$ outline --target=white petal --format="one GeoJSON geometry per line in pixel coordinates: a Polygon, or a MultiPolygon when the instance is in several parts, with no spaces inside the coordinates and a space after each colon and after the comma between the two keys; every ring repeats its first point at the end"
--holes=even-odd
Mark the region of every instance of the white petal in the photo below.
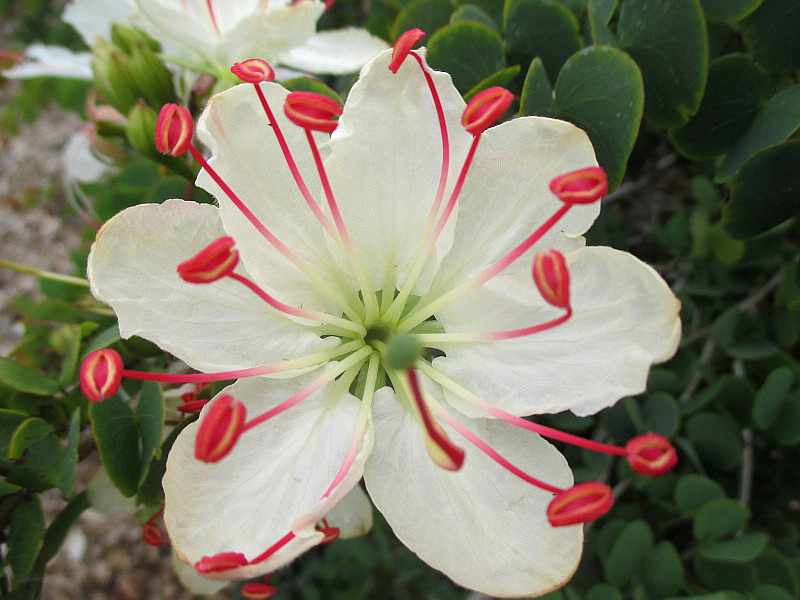
{"type": "MultiPolygon", "coordinates": [[[[375,285],[383,287],[387,274],[394,273],[400,285],[404,282],[437,190],[442,166],[442,143],[439,123],[429,87],[416,61],[408,57],[395,75],[388,68],[392,51],[386,50],[366,64],[350,92],[338,127],[332,137],[332,153],[326,164],[333,189],[355,247],[375,285]]],[[[471,139],[459,122],[465,105],[447,73],[432,71],[432,76],[441,101],[449,133],[450,151],[449,187],[453,187],[471,139]]],[[[444,235],[437,247],[439,257],[449,246],[449,237],[444,235]]]]}
{"type": "MultiPolygon", "coordinates": [[[[460,585],[494,596],[539,595],[560,586],[572,575],[580,559],[582,527],[552,528],[546,520],[546,508],[553,496],[524,482],[504,469],[473,446],[465,446],[467,453],[463,467],[457,472],[446,471],[434,465],[424,449],[421,434],[410,412],[389,398],[377,399],[374,412],[377,443],[364,472],[369,494],[400,540],[432,567],[442,571],[460,585]]],[[[468,426],[507,459],[532,475],[555,486],[571,486],[572,476],[565,459],[549,444],[536,435],[497,421],[473,420],[468,426]]],[[[452,429],[445,427],[456,442],[464,441],[452,429]]]]}
{"type": "Polygon", "coordinates": [[[54,46],[47,46],[40,44],[33,44],[25,50],[26,60],[9,69],[2,72],[3,77],[11,79],[23,79],[48,76],[92,80],[91,63],[92,58],[91,53],[83,52],[75,53],[65,48],[54,46]]]}
{"type": "Polygon", "coordinates": [[[330,526],[339,528],[339,539],[348,539],[368,534],[373,525],[373,510],[372,505],[367,495],[359,486],[355,486],[350,491],[325,517],[330,526]]]}
{"type": "MultiPolygon", "coordinates": [[[[253,86],[248,84],[234,87],[212,98],[198,123],[197,130],[200,138],[212,153],[210,164],[246,205],[281,242],[309,263],[332,284],[336,286],[335,273],[328,255],[321,226],[299,191],[253,86]]],[[[242,258],[252,276],[284,302],[315,309],[329,309],[327,301],[305,276],[266,241],[205,172],[201,171],[196,182],[216,196],[226,231],[237,240],[242,258]]],[[[321,201],[319,181],[304,131],[290,122],[284,115],[283,104],[288,92],[276,83],[262,84],[262,89],[299,169],[312,193],[321,201]]]]}
{"type": "MultiPolygon", "coordinates": [[[[434,360],[434,366],[477,395],[516,415],[523,415],[570,410],[579,415],[593,414],[624,396],[644,391],[650,365],[667,359],[675,352],[680,335],[679,303],[661,277],[651,268],[628,253],[604,247],[587,247],[566,255],[571,277],[573,316],[563,325],[529,336],[495,342],[444,345],[446,356],[434,360]]],[[[545,304],[537,291],[529,273],[520,271],[516,274],[498,278],[441,312],[440,316],[447,331],[505,331],[545,322],[564,313],[545,304]]],[[[447,399],[472,415],[478,414],[464,407],[451,393],[447,399]]]]}
{"type": "MultiPolygon", "coordinates": [[[[552,179],[567,172],[597,164],[590,141],[584,132],[568,122],[540,117],[525,117],[512,120],[487,130],[481,137],[476,154],[459,199],[453,247],[443,261],[432,293],[448,289],[468,276],[474,275],[503,257],[531,234],[563,205],[550,191],[548,186],[552,179]]],[[[584,241],[580,236],[589,228],[599,213],[600,203],[575,206],[534,248],[556,248],[563,252],[582,246],[584,241]]],[[[510,271],[529,267],[530,259],[523,256],[510,267],[510,271]]]]}
{"type": "Polygon", "coordinates": [[[208,595],[213,594],[225,587],[230,583],[226,581],[217,581],[205,578],[199,574],[190,566],[180,560],[174,552],[171,555],[171,561],[174,571],[184,588],[192,594],[199,595],[208,595]]]}
{"type": "MultiPolygon", "coordinates": [[[[315,506],[337,474],[354,434],[360,403],[356,398],[329,385],[289,410],[244,433],[227,457],[214,464],[202,463],[193,457],[198,424],[192,424],[178,437],[169,456],[163,484],[165,492],[165,522],[174,547],[183,560],[193,565],[203,557],[225,552],[238,552],[253,560],[291,531],[298,516],[315,506]]],[[[311,380],[307,375],[293,380],[243,379],[223,391],[246,405],[249,420],[289,398],[311,380]]],[[[246,578],[272,571],[321,541],[322,534],[314,531],[312,522],[309,528],[293,530],[298,536],[267,561],[234,570],[208,575],[215,578],[246,578]]],[[[355,480],[349,478],[336,489],[343,495],[359,480],[368,449],[354,463],[355,480]]],[[[371,447],[372,431],[364,439],[364,448],[371,447]]],[[[208,411],[210,404],[200,416],[200,423],[208,411]]]]}
{"type": "Polygon", "coordinates": [[[139,205],[125,210],[106,223],[99,232],[89,258],[88,273],[94,296],[112,306],[116,313],[123,338],[138,335],[150,340],[196,369],[206,371],[226,370],[269,364],[310,353],[331,346],[327,342],[270,308],[240,283],[225,279],[209,284],[192,284],[182,281],[175,270],[179,263],[190,258],[214,240],[224,235],[216,207],[169,199],[162,205],[139,205]]]}
{"type": "Polygon", "coordinates": [[[86,127],[72,136],[65,147],[63,155],[63,168],[65,181],[70,182],[76,181],[83,182],[97,181],[104,175],[116,167],[100,160],[93,152],[90,138],[91,124],[86,127]]]}
{"type": "Polygon", "coordinates": [[[302,45],[293,48],[281,56],[280,63],[299,69],[315,73],[347,74],[357,71],[371,58],[388,47],[386,42],[380,38],[370,35],[366,30],[352,27],[331,31],[324,31],[312,36],[302,45]]]}
{"type": "Polygon", "coordinates": [[[87,45],[92,46],[98,36],[108,39],[110,38],[111,28],[114,23],[127,24],[133,9],[132,3],[128,0],[74,0],[65,8],[62,18],[65,22],[69,23],[80,33],[87,45]]]}
{"type": "Polygon", "coordinates": [[[133,515],[137,510],[135,498],[125,497],[114,484],[110,479],[105,468],[99,467],[90,481],[87,491],[88,497],[93,509],[94,509],[105,515],[123,517],[133,515]]]}
{"type": "Polygon", "coordinates": [[[152,36],[160,42],[198,54],[206,60],[213,56],[213,51],[220,40],[220,36],[214,29],[208,12],[196,10],[180,0],[134,0],[139,10],[137,15],[138,21],[152,36]]]}

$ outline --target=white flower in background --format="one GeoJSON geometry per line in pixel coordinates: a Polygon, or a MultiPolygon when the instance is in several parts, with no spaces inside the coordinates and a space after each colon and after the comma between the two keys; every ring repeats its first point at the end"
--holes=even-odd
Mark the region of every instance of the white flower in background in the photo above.
{"type": "Polygon", "coordinates": [[[234,72],[248,82],[213,97],[199,121],[197,133],[212,155],[208,162],[194,146],[192,117],[174,104],[163,107],[156,133],[158,149],[177,155],[189,150],[204,168],[197,182],[216,196],[219,207],[178,200],[130,208],[110,220],[98,234],[87,267],[93,293],[116,310],[122,335],[148,338],[202,373],[177,375],[125,370],[118,354],[106,349],[90,355],[81,367],[82,388],[93,402],[115,393],[122,377],[178,382],[239,379],[204,407],[199,420],[182,431],[171,450],[165,479],[165,522],[176,553],[204,575],[225,580],[271,573],[312,546],[369,528],[370,508],[358,483],[363,477],[369,496],[404,544],[459,584],[495,596],[537,595],[562,585],[573,573],[581,556],[582,523],[603,514],[611,505],[610,489],[595,481],[575,485],[565,458],[538,433],[625,457],[640,472],[659,474],[675,465],[675,451],[664,438],[648,433],[619,448],[537,426],[519,416],[568,410],[586,416],[644,389],[650,365],[673,355],[679,336],[678,303],[661,277],[630,254],[604,247],[586,247],[582,235],[597,217],[606,182],[586,134],[568,122],[536,117],[518,118],[488,129],[509,107],[511,94],[497,87],[476,96],[466,107],[447,74],[431,70],[413,45],[423,33],[414,30],[366,64],[343,109],[326,97],[285,90],[271,81],[272,69],[258,60],[236,65],[234,72]]]}

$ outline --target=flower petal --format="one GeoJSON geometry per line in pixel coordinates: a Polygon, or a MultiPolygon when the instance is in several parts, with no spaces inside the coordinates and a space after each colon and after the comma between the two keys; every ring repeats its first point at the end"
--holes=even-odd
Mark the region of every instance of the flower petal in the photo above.
{"type": "MultiPolygon", "coordinates": [[[[579,415],[593,414],[624,396],[644,391],[650,365],[667,359],[675,352],[680,335],[679,303],[660,276],[651,268],[628,253],[604,247],[588,247],[566,254],[571,281],[573,316],[564,324],[530,336],[501,341],[470,344],[442,344],[446,355],[435,360],[434,366],[477,395],[516,415],[523,415],[570,410],[579,415]]],[[[545,322],[564,313],[546,304],[537,291],[528,272],[498,277],[455,304],[445,308],[439,315],[447,332],[476,331],[475,315],[480,314],[480,329],[487,331],[511,330],[545,322]]],[[[448,393],[448,400],[471,416],[479,415],[448,393]]]]}
{"type": "Polygon", "coordinates": [[[72,0],[65,9],[61,19],[73,26],[80,34],[88,46],[93,47],[97,37],[110,38],[111,28],[114,23],[128,24],[127,23],[134,9],[132,3],[127,0],[72,0]]]}
{"type": "Polygon", "coordinates": [[[99,232],[89,258],[88,273],[94,296],[111,305],[117,314],[122,337],[137,335],[150,340],[196,369],[206,371],[235,369],[272,363],[330,347],[330,343],[271,309],[241,284],[228,280],[203,285],[186,283],[177,275],[176,266],[224,234],[216,207],[177,200],[169,200],[161,205],[139,205],[125,210],[106,223],[99,232]]]}
{"type": "MultiPolygon", "coordinates": [[[[244,433],[228,455],[218,463],[202,463],[193,457],[198,424],[192,424],[178,437],[170,453],[163,483],[165,494],[165,522],[175,550],[184,561],[194,564],[204,557],[229,552],[241,553],[252,561],[291,531],[297,516],[316,505],[338,472],[353,436],[360,406],[358,399],[329,385],[291,409],[244,433]]],[[[269,380],[257,378],[239,381],[223,391],[246,405],[249,418],[255,417],[285,400],[311,380],[307,375],[290,380],[269,380]]],[[[247,578],[272,571],[322,541],[323,535],[314,531],[312,522],[310,527],[293,530],[297,536],[267,560],[237,569],[208,574],[211,578],[234,579],[247,578]]],[[[371,427],[364,438],[364,450],[354,465],[355,478],[349,478],[336,489],[343,495],[358,481],[372,442],[371,427]]],[[[200,419],[209,411],[205,408],[200,419]]]]}
{"type": "Polygon", "coordinates": [[[320,32],[312,36],[301,46],[296,46],[281,56],[280,63],[298,69],[316,73],[345,74],[357,71],[371,58],[388,47],[386,42],[379,38],[371,35],[366,30],[352,27],[337,30],[320,32]]]}
{"type": "MultiPolygon", "coordinates": [[[[439,122],[428,84],[416,61],[409,56],[395,75],[388,68],[392,51],[386,50],[366,64],[351,90],[331,143],[332,153],[326,164],[332,186],[355,248],[375,286],[380,289],[386,281],[387,274],[394,273],[400,285],[405,279],[437,190],[442,164],[442,144],[439,122]]],[[[449,134],[450,150],[450,188],[454,184],[471,139],[459,122],[465,105],[447,73],[430,71],[442,104],[449,134]]],[[[448,236],[443,235],[436,249],[439,256],[450,246],[448,236]]]]}
{"type": "Polygon", "coordinates": [[[92,58],[91,53],[85,52],[74,53],[66,48],[55,46],[48,46],[41,44],[33,44],[25,49],[25,61],[18,64],[9,69],[2,71],[2,76],[11,79],[23,79],[48,76],[92,80],[91,64],[92,58]]]}
{"type": "Polygon", "coordinates": [[[348,539],[367,534],[373,526],[373,509],[369,498],[360,486],[355,486],[350,491],[325,517],[330,526],[339,528],[339,539],[348,539]]]}
{"type": "MultiPolygon", "coordinates": [[[[442,571],[460,585],[494,596],[540,595],[562,585],[576,569],[581,553],[582,529],[578,527],[553,528],[547,523],[546,508],[553,496],[524,482],[505,470],[473,446],[467,447],[466,461],[460,471],[450,472],[435,466],[426,453],[420,432],[410,412],[391,398],[376,398],[374,414],[377,444],[365,468],[365,480],[369,494],[400,540],[431,566],[442,571]]],[[[565,459],[549,444],[536,435],[497,421],[473,420],[468,426],[512,463],[553,485],[570,486],[572,477],[565,459]]],[[[446,427],[455,440],[458,435],[446,427]]]]}

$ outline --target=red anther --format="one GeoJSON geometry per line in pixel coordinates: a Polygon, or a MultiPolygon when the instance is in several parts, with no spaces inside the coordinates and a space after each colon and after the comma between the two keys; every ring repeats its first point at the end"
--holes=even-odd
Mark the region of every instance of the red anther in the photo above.
{"type": "Polygon", "coordinates": [[[569,204],[590,204],[600,199],[607,193],[608,183],[605,171],[600,167],[590,167],[566,173],[552,180],[549,186],[551,191],[563,202],[569,204]]]}
{"type": "Polygon", "coordinates": [[[613,497],[611,488],[603,483],[592,481],[578,484],[557,494],[548,507],[547,512],[548,520],[552,526],[567,526],[594,520],[607,513],[613,505],[613,497]]]}
{"type": "Polygon", "coordinates": [[[115,394],[120,387],[124,365],[119,353],[111,349],[101,349],[91,353],[82,361],[79,373],[79,378],[81,389],[86,398],[93,402],[98,402],[115,394]]]}
{"type": "Polygon", "coordinates": [[[159,152],[177,157],[186,152],[190,147],[193,135],[194,124],[191,115],[188,110],[173,103],[164,104],[159,114],[155,131],[155,146],[159,152]]]}
{"type": "Polygon", "coordinates": [[[293,123],[306,129],[331,133],[335,130],[338,124],[336,118],[342,114],[342,106],[331,97],[311,92],[298,91],[290,93],[286,98],[284,106],[285,114],[293,123]]]}
{"type": "Polygon", "coordinates": [[[405,32],[398,37],[393,48],[392,59],[388,67],[392,73],[396,73],[411,51],[414,46],[427,34],[419,28],[415,28],[405,32]]]}
{"type": "Polygon", "coordinates": [[[195,570],[201,574],[226,571],[250,564],[243,554],[234,552],[226,552],[210,556],[206,556],[194,564],[195,570]]]}
{"type": "Polygon", "coordinates": [[[633,470],[644,475],[661,475],[670,471],[677,463],[678,459],[676,450],[666,437],[655,433],[649,433],[635,437],[630,440],[625,447],[628,453],[628,462],[633,470]]]}
{"type": "Polygon", "coordinates": [[[164,534],[161,528],[150,521],[143,523],[141,531],[144,541],[148,544],[155,547],[161,547],[164,542],[164,534]]]}
{"type": "Polygon", "coordinates": [[[199,460],[210,463],[217,462],[226,456],[234,446],[242,432],[246,415],[245,405],[235,400],[233,396],[227,395],[221,395],[214,403],[200,425],[195,444],[195,457],[199,460]]]}
{"type": "Polygon", "coordinates": [[[184,413],[199,414],[204,406],[208,403],[209,400],[201,399],[196,399],[192,400],[185,401],[177,407],[177,410],[184,413]]]}
{"type": "Polygon", "coordinates": [[[255,84],[273,81],[275,77],[275,73],[272,67],[265,60],[255,58],[236,63],[230,68],[231,72],[244,82],[255,84]]]}
{"type": "Polygon", "coordinates": [[[556,250],[549,251],[537,254],[534,259],[532,267],[532,277],[542,297],[550,304],[557,307],[567,309],[570,305],[570,276],[563,254],[556,250]]]}
{"type": "Polygon", "coordinates": [[[325,527],[319,530],[326,537],[324,537],[320,544],[321,545],[329,543],[335,540],[339,537],[340,533],[340,529],[337,527],[325,527]]]}
{"type": "Polygon", "coordinates": [[[462,124],[468,132],[474,135],[480,134],[497,121],[508,109],[515,96],[509,91],[501,87],[491,87],[476,94],[469,102],[462,116],[462,124]]]}
{"type": "Polygon", "coordinates": [[[242,597],[251,600],[265,600],[274,596],[278,590],[274,587],[266,583],[248,583],[243,586],[241,593],[242,597]]]}
{"type": "Polygon", "coordinates": [[[193,257],[179,264],[177,268],[177,272],[183,280],[192,283],[210,283],[231,274],[237,265],[239,258],[238,251],[234,250],[235,241],[229,237],[223,237],[214,241],[193,257]]]}

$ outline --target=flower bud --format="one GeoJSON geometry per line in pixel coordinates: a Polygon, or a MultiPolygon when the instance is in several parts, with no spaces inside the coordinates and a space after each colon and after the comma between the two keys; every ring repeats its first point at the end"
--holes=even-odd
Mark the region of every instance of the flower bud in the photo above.
{"type": "Polygon", "coordinates": [[[607,513],[613,505],[613,497],[611,487],[599,482],[591,481],[578,484],[557,494],[548,506],[547,514],[550,524],[555,527],[572,525],[592,521],[607,513]]]}
{"type": "Polygon", "coordinates": [[[234,250],[235,241],[229,237],[223,237],[214,241],[193,257],[179,264],[176,271],[184,281],[191,283],[210,283],[228,275],[233,272],[238,263],[239,258],[238,251],[234,250]]]}
{"type": "Polygon", "coordinates": [[[245,556],[241,553],[233,552],[225,552],[210,556],[205,556],[200,560],[194,564],[194,568],[198,573],[203,574],[231,570],[239,567],[248,565],[249,563],[245,556]]]}
{"type": "Polygon", "coordinates": [[[92,70],[95,87],[107,101],[123,114],[127,114],[139,98],[140,93],[133,74],[131,62],[128,56],[121,50],[102,38],[98,38],[93,50],[92,70]]]}
{"type": "Polygon", "coordinates": [[[191,144],[193,133],[193,123],[191,115],[188,110],[173,103],[164,104],[158,116],[154,138],[156,147],[159,152],[173,156],[179,156],[186,152],[191,144]]]}
{"type": "Polygon", "coordinates": [[[132,47],[130,55],[132,72],[140,91],[152,106],[160,106],[175,99],[176,93],[174,88],[172,75],[161,60],[157,56],[143,41],[136,41],[132,47]]]}
{"type": "Polygon", "coordinates": [[[176,407],[177,410],[184,413],[195,414],[199,414],[204,406],[209,402],[209,400],[203,399],[191,399],[187,400],[182,398],[183,399],[183,403],[176,407]]]}
{"type": "Polygon", "coordinates": [[[195,443],[195,456],[198,460],[210,463],[217,462],[226,456],[237,442],[243,430],[246,413],[245,405],[237,401],[231,395],[222,395],[212,404],[210,409],[200,424],[195,443]]]}
{"type": "Polygon", "coordinates": [[[470,100],[462,116],[462,124],[468,132],[474,135],[480,134],[497,121],[508,109],[514,98],[511,92],[498,86],[489,88],[478,93],[470,100]]]}
{"type": "Polygon", "coordinates": [[[392,73],[396,73],[409,54],[411,50],[426,34],[421,29],[415,28],[405,32],[398,37],[393,48],[392,59],[388,67],[392,73]]]}
{"type": "Polygon", "coordinates": [[[159,43],[141,29],[124,26],[116,23],[112,25],[110,38],[112,43],[129,55],[132,53],[133,46],[140,43],[145,45],[154,52],[160,51],[159,43]]]}
{"type": "Polygon", "coordinates": [[[309,130],[331,133],[335,130],[338,124],[336,118],[342,114],[342,106],[332,98],[312,92],[299,91],[290,93],[286,98],[284,108],[286,116],[295,124],[309,130]]]}
{"type": "Polygon", "coordinates": [[[556,307],[566,309],[570,308],[570,276],[563,254],[556,250],[536,254],[533,262],[532,271],[533,279],[542,297],[550,304],[556,307]]]}
{"type": "Polygon", "coordinates": [[[243,586],[241,593],[242,597],[248,600],[266,600],[274,596],[278,590],[274,587],[266,583],[248,583],[243,586]]]}
{"type": "Polygon", "coordinates": [[[274,80],[275,76],[273,68],[265,60],[255,58],[235,63],[230,69],[232,73],[244,82],[248,83],[257,84],[263,82],[269,82],[274,80]]]}
{"type": "Polygon", "coordinates": [[[553,179],[550,183],[550,190],[563,202],[570,204],[590,204],[600,199],[606,194],[608,187],[606,172],[600,167],[589,167],[567,173],[553,179]]]}
{"type": "Polygon", "coordinates": [[[134,148],[145,156],[155,159],[161,158],[153,147],[153,142],[157,121],[157,115],[153,109],[140,99],[130,111],[125,129],[126,135],[131,144],[134,148]]]}
{"type": "Polygon", "coordinates": [[[109,349],[102,349],[90,353],[81,363],[79,374],[80,385],[83,393],[90,401],[97,402],[114,395],[120,387],[124,367],[122,359],[117,351],[109,349]]]}
{"type": "Polygon", "coordinates": [[[164,542],[164,534],[161,528],[157,525],[151,522],[146,522],[142,525],[141,534],[142,532],[142,537],[147,544],[156,547],[161,547],[164,542]]]}
{"type": "Polygon", "coordinates": [[[635,437],[630,440],[625,447],[628,453],[628,462],[632,469],[641,474],[654,476],[668,473],[677,463],[677,452],[668,439],[661,435],[654,433],[649,433],[635,437]]]}

